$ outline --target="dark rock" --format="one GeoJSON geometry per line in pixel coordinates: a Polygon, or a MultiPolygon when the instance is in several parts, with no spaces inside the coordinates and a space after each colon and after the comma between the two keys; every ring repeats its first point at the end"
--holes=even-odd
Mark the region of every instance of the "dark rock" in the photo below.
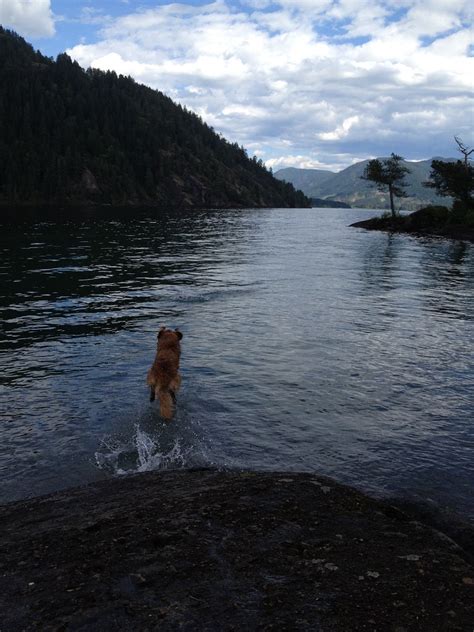
{"type": "Polygon", "coordinates": [[[474,571],[460,546],[405,513],[328,479],[308,474],[229,472],[200,470],[150,473],[106,481],[36,499],[10,504],[0,508],[1,545],[0,608],[3,630],[174,630],[304,630],[337,631],[378,630],[389,631],[446,630],[471,631],[474,618],[474,571]]]}
{"type": "Polygon", "coordinates": [[[440,206],[432,206],[423,208],[408,215],[397,215],[394,217],[390,215],[385,215],[381,217],[376,217],[350,224],[353,227],[363,228],[367,230],[377,230],[400,233],[408,233],[416,236],[433,237],[441,237],[474,242],[474,225],[462,223],[454,223],[449,211],[446,207],[440,206]]]}

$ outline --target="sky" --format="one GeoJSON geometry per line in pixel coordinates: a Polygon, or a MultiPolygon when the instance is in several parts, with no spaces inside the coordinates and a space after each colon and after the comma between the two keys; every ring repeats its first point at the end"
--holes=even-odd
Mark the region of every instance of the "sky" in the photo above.
{"type": "Polygon", "coordinates": [[[238,142],[275,170],[285,167],[317,168],[338,171],[358,161],[396,152],[409,160],[456,156],[455,134],[469,146],[474,147],[474,37],[472,0],[177,0],[0,0],[0,24],[19,33],[44,54],[53,57],[65,51],[85,68],[91,66],[134,77],[136,81],[158,89],[195,112],[231,142],[238,142]]]}

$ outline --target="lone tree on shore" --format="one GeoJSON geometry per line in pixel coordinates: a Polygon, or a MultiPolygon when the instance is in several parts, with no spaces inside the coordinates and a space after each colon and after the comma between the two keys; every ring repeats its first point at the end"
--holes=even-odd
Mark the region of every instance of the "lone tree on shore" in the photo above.
{"type": "Polygon", "coordinates": [[[362,178],[376,183],[378,189],[382,191],[388,189],[390,200],[390,206],[392,217],[396,216],[394,204],[394,197],[408,197],[403,188],[407,185],[404,178],[410,171],[405,165],[401,164],[403,158],[396,154],[392,153],[390,158],[382,160],[376,159],[370,160],[366,166],[362,178]]]}
{"type": "Polygon", "coordinates": [[[462,203],[466,209],[474,209],[474,168],[472,164],[469,160],[469,156],[474,150],[465,146],[461,139],[454,137],[459,149],[464,156],[464,160],[458,160],[454,162],[448,162],[440,160],[433,160],[431,164],[430,180],[422,184],[427,187],[435,189],[438,195],[452,197],[456,201],[462,203]]]}

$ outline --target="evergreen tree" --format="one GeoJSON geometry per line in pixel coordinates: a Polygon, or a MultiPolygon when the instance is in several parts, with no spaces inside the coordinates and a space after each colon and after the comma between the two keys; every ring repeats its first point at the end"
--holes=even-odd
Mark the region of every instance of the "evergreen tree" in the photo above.
{"type": "Polygon", "coordinates": [[[404,178],[410,171],[407,167],[401,164],[403,158],[396,154],[392,153],[390,158],[382,160],[378,159],[374,159],[369,161],[366,167],[362,178],[376,183],[377,187],[382,190],[388,190],[390,198],[390,205],[392,217],[395,217],[394,197],[408,197],[403,188],[406,184],[404,178]]]}
{"type": "Polygon", "coordinates": [[[434,188],[439,195],[452,197],[457,202],[467,210],[474,210],[474,201],[473,197],[474,189],[474,168],[469,160],[470,154],[474,152],[474,149],[470,149],[463,143],[461,139],[455,136],[455,141],[464,157],[464,161],[449,162],[438,160],[433,160],[431,166],[430,179],[423,184],[430,188],[434,188]]]}
{"type": "Polygon", "coordinates": [[[260,160],[249,158],[244,149],[225,140],[196,115],[177,104],[160,92],[138,84],[132,78],[94,69],[84,70],[66,54],[58,55],[55,61],[40,54],[16,34],[0,27],[0,187],[0,202],[89,202],[166,205],[172,206],[193,205],[216,207],[229,206],[309,206],[309,200],[299,191],[274,178],[260,160]]]}
{"type": "Polygon", "coordinates": [[[425,183],[425,186],[435,189],[438,195],[451,197],[467,205],[472,207],[474,203],[473,195],[474,191],[474,168],[471,163],[458,160],[455,162],[447,162],[439,160],[433,160],[431,164],[430,180],[425,183]]]}

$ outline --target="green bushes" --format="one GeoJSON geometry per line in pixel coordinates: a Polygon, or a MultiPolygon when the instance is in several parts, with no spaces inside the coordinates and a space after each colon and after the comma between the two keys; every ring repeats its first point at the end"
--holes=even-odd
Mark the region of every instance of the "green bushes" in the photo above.
{"type": "Polygon", "coordinates": [[[460,224],[470,226],[474,226],[474,207],[471,205],[458,200],[456,200],[453,204],[452,210],[450,214],[449,221],[450,224],[460,224]]]}

